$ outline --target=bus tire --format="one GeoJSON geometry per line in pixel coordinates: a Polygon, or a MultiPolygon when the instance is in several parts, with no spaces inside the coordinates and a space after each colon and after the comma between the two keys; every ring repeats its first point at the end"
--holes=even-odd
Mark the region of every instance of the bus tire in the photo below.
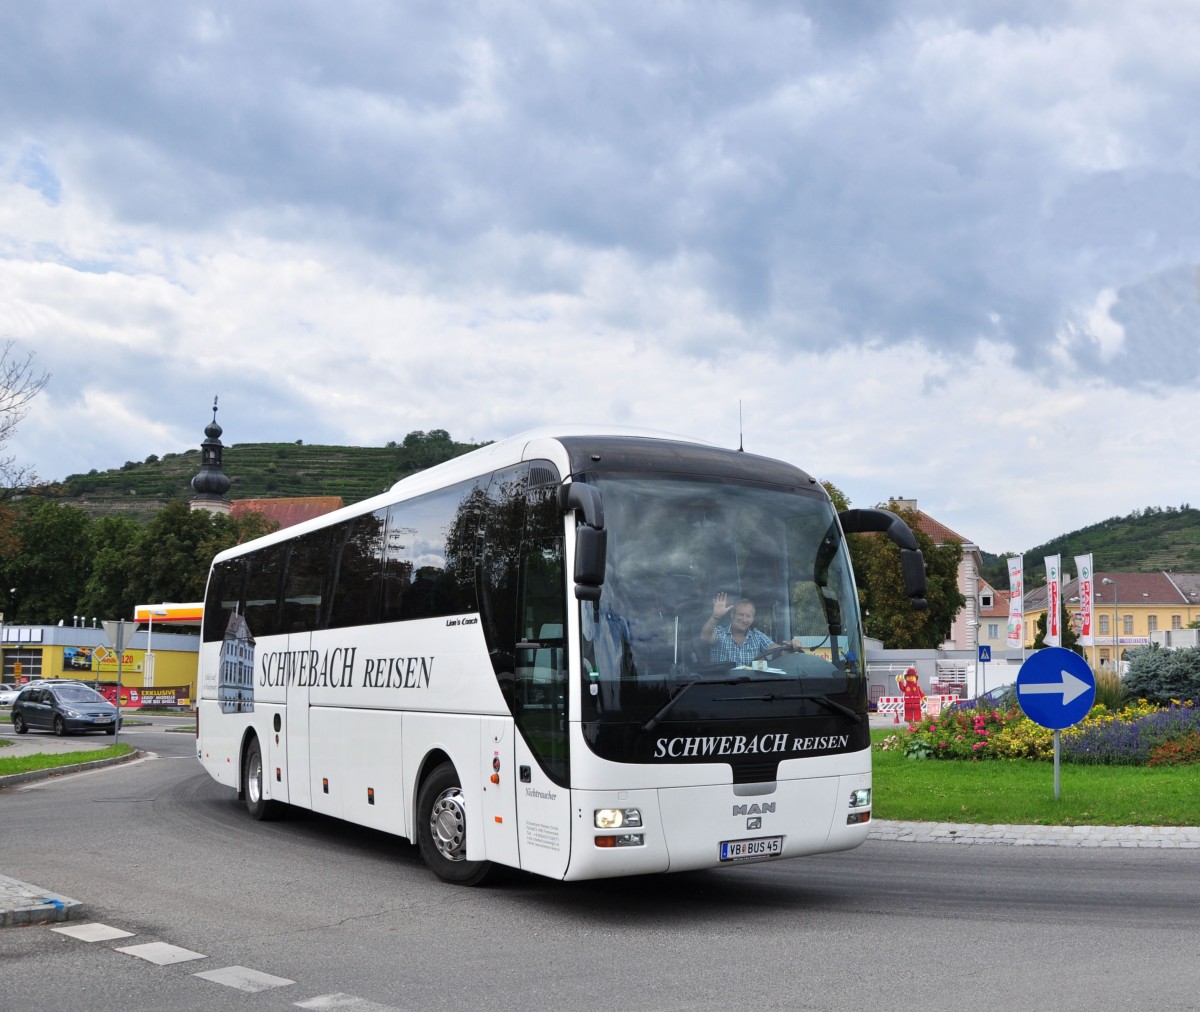
{"type": "Polygon", "coordinates": [[[255,736],[248,745],[242,769],[242,794],[247,811],[253,819],[264,821],[274,818],[279,808],[279,804],[266,798],[264,790],[264,772],[261,745],[255,736]]]}
{"type": "Polygon", "coordinates": [[[467,821],[465,800],[453,763],[446,762],[434,769],[421,786],[417,803],[417,844],[423,860],[438,877],[453,884],[474,885],[482,883],[493,869],[489,861],[467,861],[466,856],[467,821]]]}

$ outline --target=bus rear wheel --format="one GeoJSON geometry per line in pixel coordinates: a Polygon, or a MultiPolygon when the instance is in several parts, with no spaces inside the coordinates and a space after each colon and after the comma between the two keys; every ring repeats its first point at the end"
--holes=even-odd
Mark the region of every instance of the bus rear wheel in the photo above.
{"type": "Polygon", "coordinates": [[[257,738],[253,738],[248,746],[243,766],[242,785],[243,799],[248,812],[255,820],[269,820],[277,814],[279,807],[278,803],[267,799],[264,794],[264,773],[261,746],[257,738]]]}
{"type": "Polygon", "coordinates": [[[492,870],[491,862],[466,860],[467,818],[465,799],[453,764],[447,762],[437,767],[423,783],[418,795],[417,812],[417,842],[423,860],[439,878],[455,884],[474,885],[482,883],[492,870]]]}

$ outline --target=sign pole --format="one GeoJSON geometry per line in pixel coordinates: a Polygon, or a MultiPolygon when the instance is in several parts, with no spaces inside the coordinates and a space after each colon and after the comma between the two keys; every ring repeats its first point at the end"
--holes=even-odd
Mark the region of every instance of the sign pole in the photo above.
{"type": "Polygon", "coordinates": [[[1054,796],[1056,801],[1060,799],[1060,759],[1061,737],[1061,730],[1054,729],[1053,748],[1054,778],[1054,796]]]}
{"type": "Polygon", "coordinates": [[[116,724],[114,732],[114,745],[119,743],[121,717],[120,698],[122,683],[122,667],[124,648],[124,618],[118,620],[117,649],[117,679],[115,700],[116,704],[116,724]]]}
{"type": "Polygon", "coordinates": [[[122,673],[123,656],[125,645],[125,622],[123,618],[116,621],[104,621],[103,625],[110,642],[115,647],[117,654],[117,673],[115,703],[116,707],[116,727],[114,731],[114,745],[119,741],[119,736],[121,719],[120,698],[122,683],[122,673]]]}

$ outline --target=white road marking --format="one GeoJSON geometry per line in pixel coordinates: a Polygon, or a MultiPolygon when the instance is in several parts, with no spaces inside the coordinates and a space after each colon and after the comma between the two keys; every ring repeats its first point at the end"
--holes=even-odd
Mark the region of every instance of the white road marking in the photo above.
{"type": "Polygon", "coordinates": [[[294,984],[294,980],[278,977],[241,966],[231,966],[192,975],[243,991],[254,993],[278,987],[294,984]]]}
{"type": "Polygon", "coordinates": [[[353,1009],[362,1012],[399,1012],[395,1007],[382,1005],[372,1001],[339,992],[327,995],[319,996],[306,1001],[293,1003],[294,1007],[322,1010],[327,1009],[353,1009]]]}
{"type": "Polygon", "coordinates": [[[116,947],[116,951],[123,952],[159,965],[165,965],[199,959],[204,959],[209,957],[184,948],[160,942],[156,942],[124,947],[116,947]]]}
{"type": "Polygon", "coordinates": [[[126,931],[103,924],[97,922],[53,928],[51,930],[89,943],[125,937],[132,937],[134,933],[126,931]]]}

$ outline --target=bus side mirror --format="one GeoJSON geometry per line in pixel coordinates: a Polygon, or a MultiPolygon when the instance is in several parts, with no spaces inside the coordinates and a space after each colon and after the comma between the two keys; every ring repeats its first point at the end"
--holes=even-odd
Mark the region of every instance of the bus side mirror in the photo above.
{"type": "Polygon", "coordinates": [[[912,532],[904,521],[892,511],[875,508],[863,509],[849,509],[838,514],[844,533],[884,532],[900,549],[901,570],[906,594],[915,610],[927,609],[927,583],[923,555],[912,532]]]}
{"type": "Polygon", "coordinates": [[[598,599],[600,587],[604,584],[605,568],[607,532],[582,525],[576,529],[575,575],[577,599],[598,599]],[[582,588],[594,589],[596,598],[580,593],[582,588]]]}
{"type": "Polygon", "coordinates": [[[906,592],[910,599],[914,610],[924,610],[928,607],[927,596],[926,574],[922,550],[918,549],[911,550],[902,548],[900,552],[901,562],[901,569],[906,592]]]}
{"type": "Polygon", "coordinates": [[[562,511],[581,514],[582,523],[577,526],[574,567],[576,599],[592,601],[598,613],[600,595],[605,577],[606,545],[607,535],[604,528],[603,503],[598,489],[583,482],[573,482],[559,487],[558,495],[559,505],[562,511]]]}

